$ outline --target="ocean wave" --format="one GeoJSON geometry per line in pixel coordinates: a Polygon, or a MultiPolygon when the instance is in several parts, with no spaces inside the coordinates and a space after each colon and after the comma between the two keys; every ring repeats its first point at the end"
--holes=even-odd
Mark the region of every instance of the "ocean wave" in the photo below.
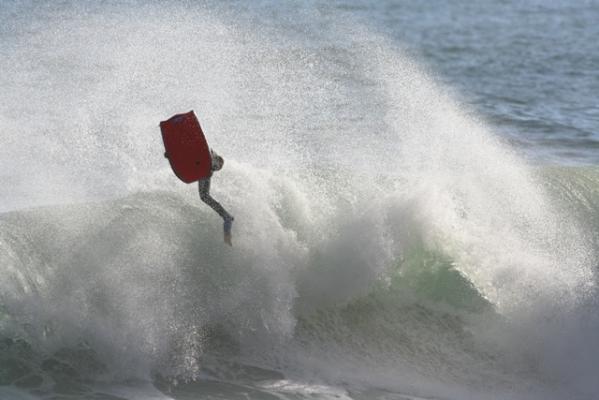
{"type": "MultiPolygon", "coordinates": [[[[244,218],[242,213],[236,218],[235,245],[231,250],[221,242],[219,219],[199,205],[198,199],[169,192],[145,192],[112,201],[31,209],[2,214],[0,221],[0,255],[4,278],[1,283],[3,352],[0,366],[3,383],[40,389],[52,381],[55,385],[67,378],[77,383],[88,379],[147,378],[153,374],[191,380],[202,375],[209,358],[236,360],[298,375],[324,367],[314,360],[324,354],[334,368],[359,363],[374,368],[390,368],[411,375],[481,381],[486,374],[510,380],[509,366],[517,358],[520,371],[528,369],[529,377],[536,377],[542,369],[543,357],[530,351],[520,354],[504,354],[514,337],[529,337],[511,326],[523,322],[494,303],[460,265],[460,261],[425,234],[414,218],[403,214],[414,206],[392,196],[371,207],[384,211],[376,214],[368,208],[349,206],[323,220],[297,218],[304,205],[297,185],[272,177],[269,184],[279,200],[268,202],[258,214],[271,219],[244,218]],[[502,343],[494,329],[512,338],[502,343]]],[[[590,221],[596,214],[599,172],[591,169],[546,169],[548,188],[582,220],[590,221]]],[[[539,314],[549,304],[537,304],[539,314]]],[[[541,318],[528,323],[542,325],[541,318]]]]}

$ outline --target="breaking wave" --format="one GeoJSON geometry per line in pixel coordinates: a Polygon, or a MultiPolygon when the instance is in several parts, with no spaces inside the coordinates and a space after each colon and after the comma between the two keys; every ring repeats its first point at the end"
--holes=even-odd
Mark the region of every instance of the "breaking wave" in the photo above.
{"type": "MultiPolygon", "coordinates": [[[[568,328],[566,337],[561,325],[585,316],[589,292],[572,299],[537,296],[544,288],[533,287],[525,293],[514,293],[511,307],[496,303],[469,275],[454,247],[427,237],[426,226],[416,221],[413,198],[408,201],[395,196],[337,209],[326,218],[314,216],[299,183],[231,162],[230,175],[244,174],[245,181],[270,190],[259,211],[238,209],[234,249],[222,244],[220,220],[194,198],[169,192],[143,192],[112,201],[48,207],[5,213],[0,220],[2,280],[2,361],[0,365],[3,383],[39,389],[67,382],[69,390],[83,390],[84,382],[139,378],[191,380],[205,376],[221,378],[223,365],[254,365],[285,375],[355,382],[419,393],[417,382],[426,382],[429,393],[466,383],[474,390],[489,390],[490,377],[494,386],[555,379],[559,383],[550,355],[567,351],[571,358],[573,333],[583,340],[587,334],[580,324],[568,328]],[[566,347],[547,350],[547,342],[566,347]]],[[[595,218],[599,173],[592,169],[545,170],[551,190],[567,194],[567,204],[582,217],[595,218]]],[[[498,244],[489,240],[487,254],[493,255],[498,244]]],[[[519,269],[510,272],[525,277],[530,271],[519,269]]],[[[588,343],[580,342],[586,352],[578,355],[588,357],[588,343]]],[[[331,203],[344,204],[340,197],[331,203]]],[[[223,196],[223,202],[235,202],[223,196]]]]}
{"type": "MultiPolygon", "coordinates": [[[[5,27],[0,81],[6,100],[1,106],[0,182],[6,188],[0,218],[0,384],[14,396],[98,396],[98,386],[143,382],[166,393],[210,379],[243,385],[244,390],[311,397],[311,390],[300,391],[289,382],[320,383],[343,389],[343,395],[392,391],[445,398],[568,397],[588,398],[598,390],[594,375],[597,353],[596,281],[599,173],[596,168],[532,167],[403,51],[360,25],[338,21],[324,29],[309,15],[299,14],[303,27],[313,33],[309,39],[275,25],[260,28],[228,12],[175,3],[167,10],[159,5],[36,8],[11,4],[28,12],[1,15],[5,27]],[[163,159],[157,121],[195,107],[211,144],[228,161],[213,182],[214,196],[236,216],[232,249],[222,243],[222,221],[199,202],[196,189],[177,182],[163,159]]],[[[339,392],[325,392],[324,398],[339,397],[339,392]]]]}

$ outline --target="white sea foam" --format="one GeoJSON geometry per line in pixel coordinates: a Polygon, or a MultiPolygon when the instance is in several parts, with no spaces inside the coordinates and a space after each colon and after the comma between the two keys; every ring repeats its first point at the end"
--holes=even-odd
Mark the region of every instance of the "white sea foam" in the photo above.
{"type": "Polygon", "coordinates": [[[1,302],[14,330],[45,356],[63,348],[91,348],[114,376],[146,377],[154,372],[194,378],[201,375],[203,357],[220,344],[243,361],[301,376],[430,394],[496,390],[529,381],[572,381],[572,374],[558,364],[565,354],[576,355],[568,370],[579,372],[594,391],[588,372],[597,358],[588,348],[593,343],[594,313],[586,308],[595,291],[596,241],[570,201],[546,190],[544,178],[417,63],[380,36],[350,23],[338,23],[310,39],[269,26],[259,28],[224,12],[182,5],[129,7],[115,5],[96,8],[84,6],[35,10],[32,19],[12,26],[2,48],[0,85],[5,89],[1,112],[0,178],[5,186],[0,224],[1,302]],[[213,177],[213,194],[236,216],[232,250],[222,244],[220,219],[200,204],[195,187],[176,181],[163,157],[157,123],[175,113],[194,108],[211,143],[227,160],[225,169],[213,177]],[[418,290],[420,274],[398,289],[409,253],[424,247],[416,262],[431,279],[447,279],[436,270],[450,270],[458,283],[447,283],[452,290],[466,292],[472,283],[475,301],[491,304],[483,316],[422,295],[418,290]],[[31,206],[56,203],[61,205],[29,210],[31,206]]]}

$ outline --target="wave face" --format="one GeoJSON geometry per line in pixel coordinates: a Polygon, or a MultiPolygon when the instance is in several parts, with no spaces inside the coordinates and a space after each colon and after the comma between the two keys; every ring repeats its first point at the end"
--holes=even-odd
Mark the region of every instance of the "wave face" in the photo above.
{"type": "Polygon", "coordinates": [[[384,398],[402,393],[439,398],[592,398],[599,390],[595,381],[597,354],[596,268],[598,264],[599,171],[593,167],[533,167],[401,49],[354,21],[342,22],[301,9],[287,30],[273,22],[256,28],[252,9],[243,14],[217,6],[139,4],[65,7],[10,3],[2,15],[4,44],[0,79],[7,101],[2,104],[0,163],[1,181],[6,188],[0,218],[0,386],[0,394],[13,398],[76,396],[87,398],[218,397],[219,389],[232,398],[246,392],[251,397],[384,398]],[[194,107],[214,148],[226,158],[226,166],[213,180],[213,193],[235,216],[233,249],[222,244],[220,219],[200,203],[195,188],[178,183],[163,158],[157,121],[194,107]]]}
{"type": "MultiPolygon", "coordinates": [[[[582,368],[572,375],[560,365],[565,355],[573,362],[567,368],[591,367],[596,358],[588,348],[594,341],[593,298],[588,282],[581,282],[579,292],[570,293],[566,283],[554,299],[543,293],[544,275],[527,292],[516,292],[532,272],[524,268],[531,260],[525,259],[508,272],[516,277],[511,305],[495,303],[468,273],[470,266],[460,259],[458,235],[441,241],[426,224],[414,220],[414,201],[392,196],[374,204],[341,207],[328,217],[310,217],[310,208],[319,206],[306,200],[306,190],[286,177],[276,176],[231,162],[229,174],[245,174],[249,185],[268,187],[262,218],[238,207],[235,246],[231,251],[221,243],[219,219],[197,204],[197,198],[168,192],[141,192],[115,201],[51,207],[5,213],[0,220],[2,283],[3,380],[22,386],[38,388],[67,381],[70,388],[81,388],[81,382],[164,376],[181,380],[205,378],[224,379],[237,364],[258,366],[293,377],[371,386],[424,395],[447,393],[459,399],[467,393],[502,392],[514,385],[546,384],[554,391],[575,376],[577,385],[585,382],[582,368]]],[[[582,216],[597,215],[588,205],[596,204],[599,172],[591,170],[547,170],[551,188],[569,184],[577,199],[568,203],[582,216]]],[[[487,241],[489,260],[482,259],[478,266],[497,261],[492,250],[498,243],[487,241]]],[[[505,291],[505,280],[495,284],[505,291]]],[[[544,289],[556,290],[555,282],[544,289]]],[[[340,197],[331,203],[344,204],[340,197]]],[[[95,393],[88,388],[79,393],[95,393]]]]}

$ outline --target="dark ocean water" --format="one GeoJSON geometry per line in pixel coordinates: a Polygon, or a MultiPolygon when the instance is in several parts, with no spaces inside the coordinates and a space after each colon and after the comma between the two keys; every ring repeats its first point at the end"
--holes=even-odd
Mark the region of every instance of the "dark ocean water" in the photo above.
{"type": "Polygon", "coordinates": [[[449,4],[434,1],[425,3],[403,2],[384,2],[356,4],[356,12],[372,25],[386,32],[394,41],[406,47],[430,67],[434,76],[458,91],[464,101],[474,106],[494,128],[540,162],[562,164],[596,164],[598,160],[598,133],[599,113],[597,98],[599,90],[599,43],[595,39],[599,34],[599,4],[595,1],[533,1],[517,2],[505,1],[453,2],[449,4]]]}

